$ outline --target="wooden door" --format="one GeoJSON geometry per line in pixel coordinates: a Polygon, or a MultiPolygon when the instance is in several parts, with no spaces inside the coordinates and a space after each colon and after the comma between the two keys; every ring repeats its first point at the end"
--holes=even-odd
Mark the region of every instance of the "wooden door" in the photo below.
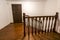
{"type": "Polygon", "coordinates": [[[12,4],[12,6],[13,18],[14,23],[22,23],[22,9],[21,4],[12,4]]]}

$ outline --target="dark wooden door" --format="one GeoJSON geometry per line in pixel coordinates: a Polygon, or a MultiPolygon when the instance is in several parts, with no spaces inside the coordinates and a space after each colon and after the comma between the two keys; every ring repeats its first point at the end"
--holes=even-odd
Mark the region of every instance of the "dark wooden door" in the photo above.
{"type": "Polygon", "coordinates": [[[21,4],[12,4],[12,6],[13,18],[14,23],[22,23],[22,9],[21,4]]]}

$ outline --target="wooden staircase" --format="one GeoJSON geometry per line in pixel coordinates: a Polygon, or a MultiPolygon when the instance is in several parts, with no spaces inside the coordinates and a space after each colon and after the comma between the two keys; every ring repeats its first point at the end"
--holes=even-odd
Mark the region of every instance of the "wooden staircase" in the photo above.
{"type": "MultiPolygon", "coordinates": [[[[60,39],[58,39],[59,37],[54,36],[56,35],[55,30],[56,29],[56,24],[58,19],[58,12],[56,12],[56,15],[53,15],[53,16],[28,16],[28,15],[25,15],[25,13],[23,13],[23,20],[24,20],[24,39],[23,40],[60,40],[60,39]],[[27,20],[26,20],[27,19],[27,20]],[[46,23],[45,22],[46,22],[46,23]],[[45,24],[45,25],[44,25],[45,24]],[[48,26],[47,25],[48,25],[48,26]],[[44,28],[45,27],[45,28],[44,28]],[[43,29],[44,29],[44,30],[43,29]]],[[[59,35],[57,34],[57,35],[59,35]]]]}

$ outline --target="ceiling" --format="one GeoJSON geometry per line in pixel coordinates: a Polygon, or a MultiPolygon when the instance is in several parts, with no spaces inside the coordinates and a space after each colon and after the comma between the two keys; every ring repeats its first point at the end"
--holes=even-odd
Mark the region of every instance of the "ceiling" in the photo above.
{"type": "Polygon", "coordinates": [[[6,0],[9,1],[47,1],[45,0],[6,0]]]}

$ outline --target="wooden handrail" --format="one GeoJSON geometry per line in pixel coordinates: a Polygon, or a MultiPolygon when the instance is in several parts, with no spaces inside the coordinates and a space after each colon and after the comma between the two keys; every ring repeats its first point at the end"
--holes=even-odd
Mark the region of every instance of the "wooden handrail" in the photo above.
{"type": "MultiPolygon", "coordinates": [[[[29,16],[30,19],[31,18],[35,18],[38,17],[36,18],[43,17],[54,17],[56,16],[29,16]]],[[[28,17],[26,17],[24,18],[28,18],[28,17]]]]}
{"type": "Polygon", "coordinates": [[[37,21],[41,23],[43,23],[39,20],[34,19],[36,16],[35,17],[33,16],[25,15],[26,18],[30,17],[28,18],[34,18],[32,19],[37,21]]]}

